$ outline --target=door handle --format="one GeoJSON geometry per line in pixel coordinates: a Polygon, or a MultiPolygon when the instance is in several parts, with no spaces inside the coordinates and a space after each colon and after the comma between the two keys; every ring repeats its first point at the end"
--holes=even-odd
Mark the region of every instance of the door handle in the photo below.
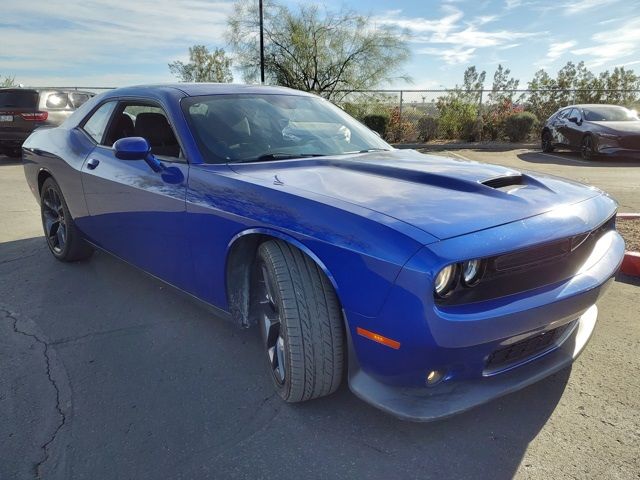
{"type": "Polygon", "coordinates": [[[95,159],[90,159],[87,163],[87,168],[91,170],[95,169],[99,164],[100,163],[99,160],[95,159]]]}

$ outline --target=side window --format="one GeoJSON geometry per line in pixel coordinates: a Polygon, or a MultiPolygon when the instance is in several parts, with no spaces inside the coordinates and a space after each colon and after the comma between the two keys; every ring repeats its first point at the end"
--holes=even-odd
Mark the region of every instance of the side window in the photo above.
{"type": "Polygon", "coordinates": [[[119,139],[133,136],[145,138],[149,143],[153,154],[164,157],[174,161],[183,158],[179,144],[165,113],[161,107],[134,103],[126,103],[121,105],[105,139],[105,145],[111,145],[119,139]]]}
{"type": "Polygon", "coordinates": [[[84,124],[83,128],[85,132],[93,138],[97,143],[101,143],[107,126],[112,113],[117,102],[111,101],[113,102],[108,102],[100,106],[90,117],[84,124]]]}

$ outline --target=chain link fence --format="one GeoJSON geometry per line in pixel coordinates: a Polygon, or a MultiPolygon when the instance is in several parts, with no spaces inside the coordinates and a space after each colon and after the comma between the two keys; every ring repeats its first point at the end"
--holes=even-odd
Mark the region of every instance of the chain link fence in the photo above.
{"type": "Polygon", "coordinates": [[[378,132],[391,143],[425,143],[435,141],[530,141],[537,140],[541,127],[547,118],[560,108],[573,104],[616,104],[640,111],[640,90],[585,90],[565,89],[543,90],[479,90],[442,89],[438,90],[379,90],[344,92],[336,103],[350,114],[378,132]]]}
{"type": "MultiPolygon", "coordinates": [[[[380,133],[390,143],[420,143],[454,141],[537,141],[541,127],[549,116],[560,108],[573,104],[616,104],[640,111],[640,90],[607,90],[547,89],[529,90],[525,89],[511,90],[469,90],[455,89],[342,91],[334,98],[334,102],[354,117],[380,133]]],[[[98,94],[114,87],[78,87],[29,87],[41,89],[54,89],[59,88],[89,91],[98,94]]]]}

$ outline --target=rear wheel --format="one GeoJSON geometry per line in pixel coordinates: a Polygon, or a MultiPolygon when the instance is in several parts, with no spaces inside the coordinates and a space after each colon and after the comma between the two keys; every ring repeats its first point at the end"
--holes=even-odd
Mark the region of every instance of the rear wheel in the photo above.
{"type": "Polygon", "coordinates": [[[548,131],[544,131],[542,135],[541,143],[541,147],[542,151],[546,153],[550,153],[554,150],[552,138],[551,133],[548,131]]]}
{"type": "Polygon", "coordinates": [[[275,388],[280,396],[287,402],[299,402],[327,395],[335,391],[341,383],[343,373],[344,341],[341,310],[338,300],[330,282],[314,261],[298,249],[280,240],[272,240],[261,244],[258,250],[254,272],[253,307],[261,330],[267,362],[275,388]]]}
{"type": "Polygon", "coordinates": [[[60,188],[53,178],[47,178],[43,184],[41,191],[41,215],[44,232],[48,247],[56,259],[68,262],[80,260],[90,257],[93,252],[92,247],[84,241],[76,227],[70,214],[60,188]]]}
{"type": "Polygon", "coordinates": [[[582,159],[586,161],[590,161],[594,159],[595,155],[593,141],[591,135],[587,135],[583,137],[581,144],[581,155],[582,159]]]}

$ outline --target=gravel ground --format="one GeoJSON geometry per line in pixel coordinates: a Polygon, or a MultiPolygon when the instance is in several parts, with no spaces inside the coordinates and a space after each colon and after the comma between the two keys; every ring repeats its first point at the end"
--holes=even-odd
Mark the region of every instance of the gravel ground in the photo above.
{"type": "Polygon", "coordinates": [[[626,250],[631,251],[640,251],[640,220],[626,220],[618,220],[616,226],[618,230],[625,240],[626,244],[626,250]]]}
{"type": "Polygon", "coordinates": [[[25,184],[21,165],[0,162],[0,351],[0,479],[23,480],[39,477],[48,480],[103,479],[339,479],[546,479],[639,479],[640,470],[640,323],[637,316],[640,281],[620,275],[598,305],[600,312],[594,337],[574,366],[520,391],[450,419],[425,425],[398,421],[355,398],[345,386],[330,397],[297,405],[284,404],[272,391],[256,330],[240,330],[216,317],[193,300],[102,252],[86,262],[65,265],[52,258],[42,237],[37,206],[25,184]]]}

